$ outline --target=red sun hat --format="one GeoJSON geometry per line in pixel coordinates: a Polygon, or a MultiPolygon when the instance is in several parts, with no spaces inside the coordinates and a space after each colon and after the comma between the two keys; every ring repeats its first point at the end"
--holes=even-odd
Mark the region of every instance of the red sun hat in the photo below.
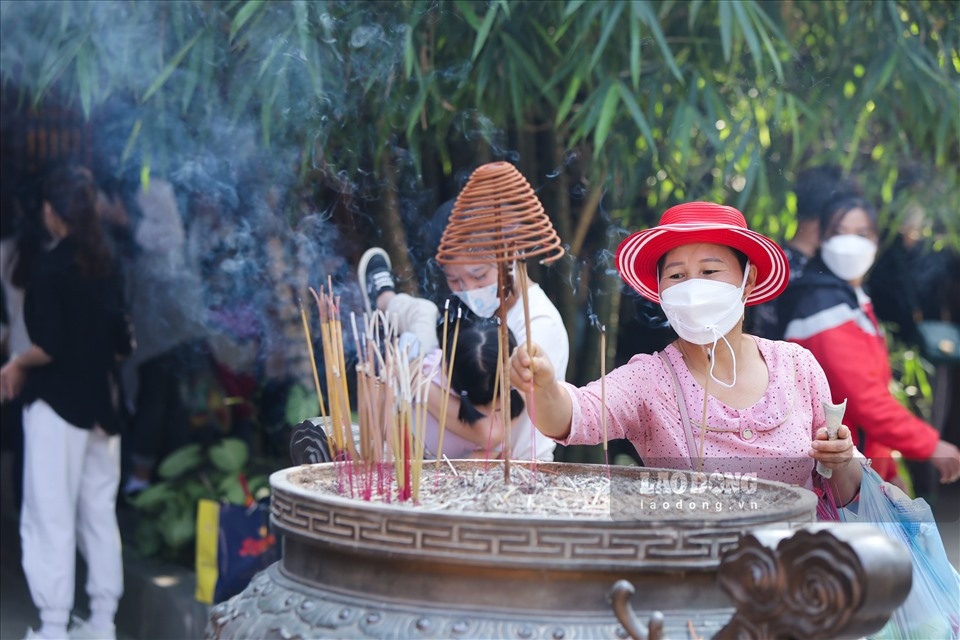
{"type": "Polygon", "coordinates": [[[658,226],[633,233],[621,242],[616,252],[616,266],[623,280],[648,300],[659,303],[658,261],[670,250],[683,245],[698,243],[712,243],[731,247],[744,253],[757,270],[756,285],[746,301],[746,305],[755,305],[771,300],[783,292],[789,282],[789,267],[786,256],[778,244],[762,234],[749,230],[743,214],[733,207],[707,202],[690,202],[670,207],[662,216],[658,226]]]}

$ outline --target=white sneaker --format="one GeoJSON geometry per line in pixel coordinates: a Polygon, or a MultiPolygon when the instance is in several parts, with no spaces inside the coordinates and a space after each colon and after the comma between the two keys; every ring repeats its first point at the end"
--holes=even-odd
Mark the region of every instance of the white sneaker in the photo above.
{"type": "Polygon", "coordinates": [[[86,620],[78,620],[75,626],[69,630],[69,640],[116,640],[116,634],[115,625],[111,625],[105,629],[93,629],[86,620]]]}
{"type": "Polygon", "coordinates": [[[377,296],[386,291],[396,291],[396,284],[391,273],[392,265],[389,256],[382,248],[375,247],[367,250],[362,256],[358,266],[358,279],[365,294],[363,299],[367,313],[371,314],[376,307],[377,296]]]}

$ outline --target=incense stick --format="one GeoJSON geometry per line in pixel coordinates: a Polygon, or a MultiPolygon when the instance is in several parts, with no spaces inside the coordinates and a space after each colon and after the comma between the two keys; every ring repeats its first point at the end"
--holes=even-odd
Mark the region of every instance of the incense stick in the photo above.
{"type": "Polygon", "coordinates": [[[306,341],[315,387],[317,394],[321,421],[321,425],[324,429],[327,437],[328,451],[333,444],[329,428],[327,424],[326,410],[324,404],[314,352],[307,316],[301,301],[298,298],[298,303],[306,341]]]}
{"type": "Polygon", "coordinates": [[[439,469],[440,458],[443,450],[442,446],[444,437],[449,399],[452,384],[451,379],[457,346],[462,312],[461,308],[458,307],[451,348],[449,356],[449,361],[446,365],[446,388],[441,387],[442,391],[439,431],[435,471],[439,469]]]}
{"type": "MultiPolygon", "coordinates": [[[[520,283],[521,294],[524,314],[525,330],[525,340],[528,345],[532,343],[532,339],[530,319],[528,288],[528,279],[525,262],[518,261],[516,264],[516,269],[520,283]]],[[[533,393],[530,393],[528,400],[529,406],[528,413],[531,423],[535,428],[535,414],[533,393]]],[[[534,372],[534,367],[533,358],[530,358],[530,366],[531,380],[533,380],[534,372]]],[[[534,440],[533,452],[536,452],[535,441],[535,434],[531,431],[531,436],[534,440]]]]}
{"type": "Polygon", "coordinates": [[[600,372],[601,394],[601,418],[604,456],[608,474],[610,473],[610,465],[608,445],[607,418],[607,409],[605,383],[606,367],[606,340],[605,325],[600,325],[600,372]]]}

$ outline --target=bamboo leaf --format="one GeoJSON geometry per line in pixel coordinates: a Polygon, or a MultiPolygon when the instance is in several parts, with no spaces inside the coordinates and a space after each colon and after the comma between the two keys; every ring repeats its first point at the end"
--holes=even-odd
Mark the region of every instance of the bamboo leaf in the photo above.
{"type": "MultiPolygon", "coordinates": [[[[899,49],[893,46],[889,51],[880,69],[872,68],[871,73],[867,74],[867,80],[861,88],[863,99],[870,99],[876,94],[882,91],[889,81],[896,67],[896,64],[899,58],[899,49]]],[[[881,59],[877,60],[877,65],[871,65],[872,67],[878,66],[881,59]]]]}
{"type": "Polygon", "coordinates": [[[692,31],[698,14],[704,1],[702,0],[693,0],[688,3],[688,29],[692,31]]]}
{"type": "Polygon", "coordinates": [[[481,27],[481,21],[472,8],[472,3],[468,0],[456,0],[455,5],[462,16],[466,21],[475,31],[479,31],[481,27]]]}
{"type": "Polygon", "coordinates": [[[411,108],[407,110],[407,120],[405,126],[405,130],[407,138],[411,138],[416,127],[420,120],[421,114],[424,108],[428,93],[426,86],[422,85],[411,108]]]}
{"type": "MultiPolygon", "coordinates": [[[[512,60],[517,63],[524,71],[532,86],[541,90],[546,85],[546,81],[541,74],[535,62],[531,59],[520,45],[510,36],[504,33],[503,38],[504,43],[511,52],[513,56],[512,60]]],[[[541,94],[549,100],[551,95],[548,91],[541,94]]],[[[550,100],[551,104],[555,101],[550,100]]]]}
{"type": "Polygon", "coordinates": [[[729,5],[732,5],[736,20],[747,43],[748,48],[756,66],[758,71],[762,68],[761,52],[759,39],[750,20],[744,11],[743,4],[740,0],[731,0],[729,5]]]}
{"type": "Polygon", "coordinates": [[[631,3],[630,36],[630,43],[629,58],[631,78],[631,83],[633,90],[637,90],[639,86],[641,65],[641,49],[642,37],[640,28],[642,24],[631,3]]]}
{"type": "Polygon", "coordinates": [[[142,128],[142,119],[137,119],[132,128],[124,147],[121,157],[121,164],[125,163],[129,158],[142,128]]]}
{"type": "Polygon", "coordinates": [[[522,102],[523,97],[526,95],[519,83],[519,75],[514,69],[510,68],[508,73],[510,92],[510,99],[515,122],[514,125],[518,130],[523,128],[524,124],[524,120],[522,102]]]}
{"type": "Polygon", "coordinates": [[[475,61],[487,40],[491,29],[496,19],[499,5],[495,4],[490,6],[478,30],[474,45],[473,51],[471,55],[471,61],[475,61]]]}
{"type": "Polygon", "coordinates": [[[179,65],[190,50],[196,43],[204,32],[201,30],[190,39],[167,64],[147,90],[141,100],[145,102],[159,90],[166,82],[179,65]]]}
{"type": "Polygon", "coordinates": [[[635,0],[634,5],[638,14],[643,20],[650,30],[654,38],[657,42],[665,62],[676,79],[683,83],[683,76],[677,64],[675,57],[668,44],[660,26],[660,21],[652,9],[649,2],[644,0],[635,0]]]}
{"type": "Polygon", "coordinates": [[[96,80],[92,56],[87,52],[88,47],[81,46],[78,50],[76,58],[76,75],[81,104],[84,116],[90,118],[93,87],[96,80]]]}
{"type": "Polygon", "coordinates": [[[559,127],[567,116],[574,102],[578,95],[583,78],[583,74],[577,74],[572,77],[563,100],[558,108],[555,120],[555,124],[559,127]]]}
{"type": "Polygon", "coordinates": [[[276,37],[272,43],[270,51],[261,63],[255,81],[260,82],[271,66],[273,61],[283,47],[287,46],[287,40],[283,37],[276,37]]]}
{"type": "Polygon", "coordinates": [[[39,80],[37,84],[37,92],[33,101],[34,106],[39,105],[43,98],[57,80],[75,59],[78,53],[90,35],[89,31],[84,31],[74,37],[49,60],[45,64],[41,71],[39,80]]]}
{"type": "Polygon", "coordinates": [[[657,154],[657,145],[651,129],[647,120],[631,92],[621,86],[620,94],[627,109],[641,133],[647,142],[655,157],[657,154]]]}
{"type": "Polygon", "coordinates": [[[620,100],[620,93],[619,84],[611,83],[608,88],[601,109],[594,135],[594,158],[599,157],[602,151],[605,143],[610,131],[612,123],[616,114],[618,104],[620,100]]]}
{"type": "Polygon", "coordinates": [[[563,16],[566,18],[571,16],[585,4],[585,0],[572,0],[567,3],[563,16]]]}
{"type": "Polygon", "coordinates": [[[718,3],[719,14],[721,22],[720,26],[721,36],[721,41],[723,54],[725,62],[730,62],[732,54],[732,21],[730,2],[725,1],[718,3]]]}
{"type": "Polygon", "coordinates": [[[201,66],[203,62],[205,46],[202,42],[194,48],[190,56],[188,69],[185,78],[185,83],[182,98],[182,110],[185,114],[187,110],[199,83],[201,72],[201,66]]]}
{"type": "Polygon", "coordinates": [[[592,54],[586,70],[588,73],[593,69],[600,57],[605,53],[607,44],[614,30],[617,26],[624,5],[620,3],[612,4],[612,9],[604,22],[600,37],[596,45],[592,54]]]}
{"type": "Polygon", "coordinates": [[[237,12],[231,24],[228,41],[232,43],[236,35],[264,3],[264,0],[248,0],[237,12]]]}

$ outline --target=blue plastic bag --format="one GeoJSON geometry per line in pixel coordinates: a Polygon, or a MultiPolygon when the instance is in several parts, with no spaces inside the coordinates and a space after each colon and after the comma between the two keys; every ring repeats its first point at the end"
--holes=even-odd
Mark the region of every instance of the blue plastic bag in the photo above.
{"type": "Polygon", "coordinates": [[[927,640],[932,639],[957,640],[960,636],[960,574],[950,563],[929,504],[923,498],[911,499],[898,488],[886,482],[868,465],[864,465],[859,500],[852,505],[839,510],[840,521],[868,523],[881,529],[889,536],[902,542],[910,552],[913,564],[913,580],[910,594],[881,631],[870,637],[879,640],[927,640]]]}

